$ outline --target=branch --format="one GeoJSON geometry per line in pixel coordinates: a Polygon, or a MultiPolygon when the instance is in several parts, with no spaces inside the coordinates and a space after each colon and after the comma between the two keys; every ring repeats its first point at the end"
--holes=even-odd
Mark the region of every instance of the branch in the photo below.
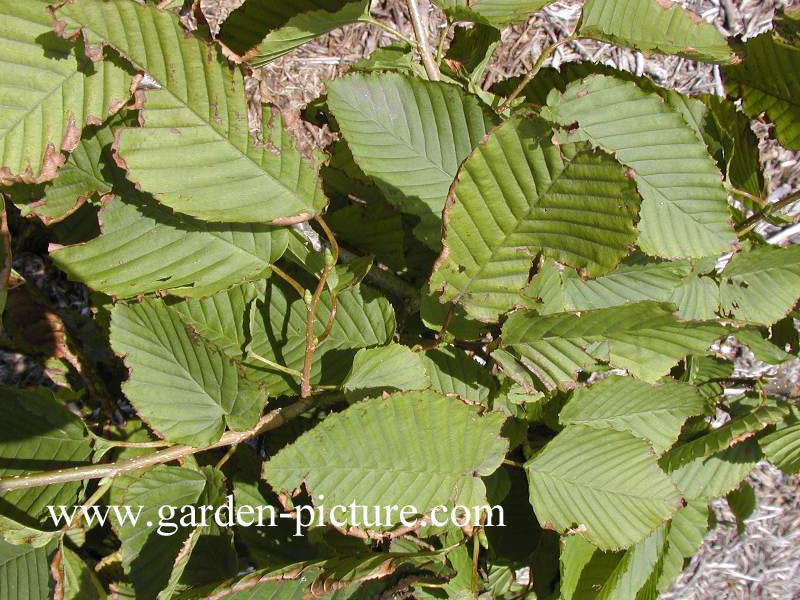
{"type": "Polygon", "coordinates": [[[439,69],[434,59],[428,39],[428,35],[418,4],[418,0],[407,0],[407,4],[413,25],[416,37],[419,45],[418,50],[420,55],[428,77],[432,81],[440,81],[440,74],[439,69]]]}
{"type": "Polygon", "coordinates": [[[339,248],[332,231],[322,217],[318,215],[315,218],[324,231],[333,250],[333,261],[325,260],[323,270],[312,298],[307,307],[306,330],[306,347],[301,382],[301,399],[309,399],[312,394],[310,382],[313,357],[318,341],[314,335],[314,327],[315,313],[326,284],[329,275],[338,260],[339,248]]]}
{"type": "Polygon", "coordinates": [[[799,190],[778,201],[770,204],[744,221],[735,228],[736,233],[741,237],[753,230],[760,221],[770,216],[779,210],[792,204],[800,199],[800,190],[799,190]]]}
{"type": "Polygon", "coordinates": [[[496,112],[501,115],[524,90],[527,85],[531,82],[538,73],[547,58],[560,46],[576,40],[578,36],[572,35],[547,47],[542,51],[533,66],[531,70],[521,81],[512,93],[500,106],[496,112]]]}
{"type": "Polygon", "coordinates": [[[300,400],[288,406],[274,410],[261,418],[255,428],[244,432],[227,431],[218,442],[206,447],[194,447],[182,444],[173,446],[157,452],[109,464],[100,464],[0,479],[0,495],[16,489],[24,489],[67,482],[103,478],[113,478],[122,474],[178,460],[203,451],[239,444],[251,438],[277,428],[306,411],[312,405],[311,397],[300,400]]]}

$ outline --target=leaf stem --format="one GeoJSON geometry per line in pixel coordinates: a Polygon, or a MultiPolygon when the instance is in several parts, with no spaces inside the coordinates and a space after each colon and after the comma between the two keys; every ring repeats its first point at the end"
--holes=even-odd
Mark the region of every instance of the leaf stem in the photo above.
{"type": "Polygon", "coordinates": [[[253,358],[263,363],[269,367],[275,370],[300,378],[302,378],[302,374],[301,372],[279,364],[275,362],[265,358],[249,350],[248,356],[253,358]]]}
{"type": "Polygon", "coordinates": [[[476,527],[473,532],[473,551],[472,562],[471,585],[471,589],[474,597],[477,597],[478,589],[478,571],[480,547],[479,536],[480,527],[476,527]]]}
{"type": "Polygon", "coordinates": [[[444,45],[446,41],[453,26],[450,22],[443,30],[438,43],[436,55],[436,62],[438,66],[441,66],[441,63],[445,56],[444,51],[444,45]]]}
{"type": "Polygon", "coordinates": [[[752,231],[759,222],[775,213],[775,212],[792,204],[800,199],[800,190],[799,190],[780,200],[768,205],[735,227],[735,230],[738,236],[741,237],[752,231]]]}
{"type": "Polygon", "coordinates": [[[545,61],[556,49],[562,45],[569,43],[579,38],[575,35],[572,35],[547,47],[542,51],[531,69],[528,73],[520,82],[511,94],[500,106],[496,112],[499,114],[503,114],[519,95],[522,94],[525,88],[534,78],[542,67],[545,61]]]}
{"type": "Polygon", "coordinates": [[[418,46],[417,42],[411,39],[392,27],[370,16],[359,18],[359,22],[376,26],[393,36],[412,46],[416,50],[418,46]]]}
{"type": "Polygon", "coordinates": [[[112,480],[102,480],[99,484],[98,488],[95,491],[86,501],[83,505],[81,510],[77,511],[77,518],[71,524],[66,527],[66,529],[70,529],[77,528],[80,524],[82,517],[86,510],[92,507],[108,492],[112,485],[112,480]]]}
{"type": "Polygon", "coordinates": [[[508,459],[503,459],[503,464],[520,468],[524,468],[524,464],[508,459]]]}
{"type": "Polygon", "coordinates": [[[214,468],[216,470],[221,470],[222,468],[234,454],[239,444],[235,444],[230,446],[227,451],[216,464],[214,468]]]}
{"type": "Polygon", "coordinates": [[[407,0],[407,4],[418,43],[418,50],[428,77],[432,81],[441,81],[440,73],[429,44],[427,31],[419,8],[418,0],[407,0]]]}
{"type": "Polygon", "coordinates": [[[272,264],[270,267],[273,272],[283,279],[293,287],[299,294],[301,298],[305,296],[305,290],[302,285],[293,278],[287,273],[281,269],[276,265],[272,264]]]}
{"type": "Polygon", "coordinates": [[[229,431],[223,434],[220,440],[206,447],[195,447],[183,444],[178,444],[156,452],[123,460],[116,463],[98,464],[0,479],[0,495],[10,491],[75,481],[104,478],[113,478],[123,474],[178,460],[207,450],[239,444],[249,439],[279,427],[308,410],[312,403],[311,398],[303,398],[287,406],[272,411],[262,417],[253,429],[245,431],[229,431]]]}
{"type": "Polygon", "coordinates": [[[332,248],[333,258],[331,262],[325,261],[321,275],[311,300],[307,307],[306,328],[306,345],[303,368],[301,379],[301,399],[309,399],[312,394],[310,379],[314,353],[319,341],[314,335],[314,323],[316,310],[325,287],[327,279],[338,260],[339,254],[339,246],[332,231],[321,216],[317,215],[315,219],[324,231],[332,248]]]}

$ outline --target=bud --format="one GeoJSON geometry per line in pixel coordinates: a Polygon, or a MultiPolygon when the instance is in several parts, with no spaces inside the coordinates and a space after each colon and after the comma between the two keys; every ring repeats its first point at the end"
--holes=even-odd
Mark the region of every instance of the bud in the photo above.
{"type": "Polygon", "coordinates": [[[330,248],[325,248],[324,253],[324,261],[326,267],[333,267],[335,263],[335,260],[330,248]]]}
{"type": "Polygon", "coordinates": [[[313,296],[310,290],[306,289],[304,293],[304,301],[307,306],[309,306],[312,302],[313,296]]]}

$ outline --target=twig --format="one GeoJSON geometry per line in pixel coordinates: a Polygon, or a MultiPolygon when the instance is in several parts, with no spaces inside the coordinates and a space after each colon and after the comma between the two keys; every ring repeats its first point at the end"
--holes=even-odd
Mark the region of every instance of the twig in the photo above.
{"type": "Polygon", "coordinates": [[[741,237],[753,230],[756,225],[762,220],[770,216],[779,210],[794,203],[800,199],[800,190],[799,190],[774,203],[770,204],[735,227],[736,233],[741,237]]]}
{"type": "Polygon", "coordinates": [[[164,440],[148,442],[132,442],[109,440],[98,436],[96,439],[101,440],[105,445],[114,447],[129,448],[140,448],[144,449],[149,448],[160,448],[169,447],[175,445],[173,442],[164,441],[164,440]]]}
{"type": "Polygon", "coordinates": [[[411,39],[392,27],[375,19],[370,16],[366,17],[362,17],[359,22],[376,26],[393,36],[405,42],[415,49],[419,47],[416,41],[411,39]]]}
{"type": "Polygon", "coordinates": [[[546,59],[560,46],[569,43],[579,38],[575,34],[568,37],[549,46],[543,50],[537,59],[529,73],[525,76],[512,93],[500,106],[496,112],[501,115],[524,90],[526,86],[530,83],[537,74],[543,65],[546,59]]]}
{"type": "Polygon", "coordinates": [[[449,23],[443,30],[437,47],[436,56],[436,62],[438,66],[441,66],[441,63],[445,56],[444,49],[444,44],[445,44],[453,25],[449,23]]]}
{"type": "Polygon", "coordinates": [[[418,50],[428,77],[432,81],[440,81],[440,73],[431,50],[426,29],[421,13],[419,9],[418,0],[407,0],[407,4],[418,43],[418,50]]]}
{"type": "Polygon", "coordinates": [[[0,293],[5,292],[8,288],[8,284],[12,269],[12,260],[10,238],[7,215],[5,208],[5,198],[0,194],[0,253],[2,256],[2,262],[0,265],[0,293]]]}
{"type": "Polygon", "coordinates": [[[339,248],[332,231],[322,217],[318,215],[314,218],[323,229],[333,250],[333,259],[330,263],[326,260],[318,283],[307,309],[306,328],[306,345],[303,368],[301,379],[301,398],[306,399],[311,397],[312,391],[310,382],[314,351],[319,341],[314,337],[314,323],[316,310],[325,287],[329,275],[338,260],[339,248]]]}
{"type": "Polygon", "coordinates": [[[273,272],[283,279],[293,287],[299,294],[302,298],[305,294],[305,290],[302,285],[284,271],[274,264],[270,266],[270,267],[273,272]]]}
{"type": "Polygon", "coordinates": [[[432,342],[428,344],[415,346],[413,350],[416,351],[426,351],[434,349],[441,344],[454,315],[456,304],[452,303],[446,315],[443,325],[432,342]]]}
{"type": "Polygon", "coordinates": [[[174,461],[204,451],[239,444],[253,437],[277,428],[306,411],[312,404],[311,398],[303,398],[292,404],[272,411],[262,417],[253,429],[241,432],[231,431],[224,433],[220,440],[206,447],[195,447],[183,444],[172,446],[163,450],[113,463],[92,465],[0,479],[0,495],[16,489],[24,489],[67,482],[103,478],[113,478],[123,474],[174,461]]]}

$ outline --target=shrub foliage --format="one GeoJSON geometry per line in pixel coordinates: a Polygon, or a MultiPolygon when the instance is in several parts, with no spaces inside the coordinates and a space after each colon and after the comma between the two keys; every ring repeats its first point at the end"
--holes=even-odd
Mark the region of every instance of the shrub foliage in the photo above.
{"type": "Polygon", "coordinates": [[[547,48],[524,76],[483,88],[483,74],[505,26],[525,21],[548,0],[433,0],[450,21],[437,51],[425,37],[417,0],[405,3],[419,37],[411,39],[371,16],[369,0],[146,1],[142,0],[0,0],[0,190],[3,196],[0,292],[3,346],[33,355],[47,368],[48,386],[0,390],[0,599],[369,598],[406,587],[417,598],[645,599],[658,597],[676,579],[712,524],[709,501],[725,496],[740,523],[754,508],[747,475],[764,458],[789,474],[800,469],[800,410],[765,378],[741,376],[719,348],[731,336],[763,362],[778,366],[798,353],[795,306],[800,296],[800,246],[783,247],[760,234],[762,224],[792,225],[779,211],[799,197],[768,198],[750,119],[767,122],[780,145],[800,151],[800,18],[797,11],[777,15],[774,29],[746,41],[725,38],[714,26],[667,0],[587,0],[574,34],[547,48]],[[302,117],[337,134],[325,153],[301,154],[278,108],[261,103],[253,71],[322,34],[352,22],[378,25],[398,37],[332,81],[302,117]],[[726,97],[683,95],[644,78],[588,62],[542,67],[557,46],[580,37],[719,65],[726,97]],[[90,290],[90,309],[79,315],[12,268],[12,235],[34,222],[55,267],[90,290]],[[169,536],[155,531],[161,506],[222,506],[230,495],[235,511],[269,508],[304,518],[301,506],[318,508],[318,517],[297,536],[292,518],[271,527],[178,522],[169,536]],[[410,526],[396,512],[381,526],[337,521],[331,505],[416,506],[410,526]],[[502,506],[505,527],[484,520],[438,526],[425,521],[436,506],[502,506]],[[56,525],[47,506],[143,507],[137,527],[112,512],[104,524],[83,517],[56,525]]]}

